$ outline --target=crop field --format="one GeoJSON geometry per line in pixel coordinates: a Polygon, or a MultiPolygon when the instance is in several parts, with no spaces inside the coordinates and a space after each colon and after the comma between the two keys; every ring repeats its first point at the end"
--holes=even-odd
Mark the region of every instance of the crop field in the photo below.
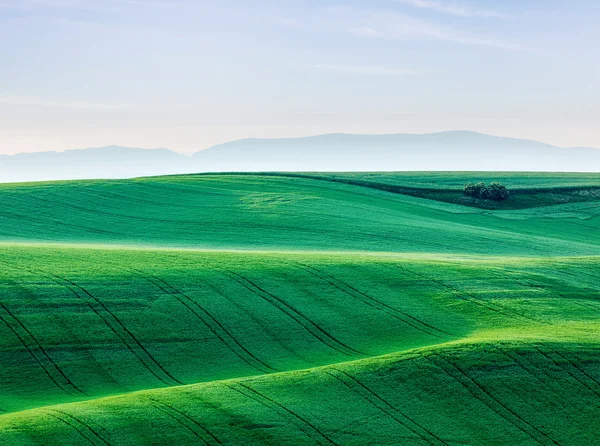
{"type": "Polygon", "coordinates": [[[600,174],[496,174],[458,173],[266,174],[208,174],[133,179],[10,184],[0,184],[0,445],[289,445],[594,445],[600,437],[600,199],[600,174]],[[451,199],[467,181],[501,181],[514,193],[501,208],[483,200],[464,203],[451,199]]]}

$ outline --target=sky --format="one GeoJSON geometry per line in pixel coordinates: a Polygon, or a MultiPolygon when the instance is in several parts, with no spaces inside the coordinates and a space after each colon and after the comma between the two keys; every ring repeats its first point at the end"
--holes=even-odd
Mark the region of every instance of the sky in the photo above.
{"type": "Polygon", "coordinates": [[[0,0],[0,154],[118,145],[149,148],[165,147],[188,154],[230,140],[252,137],[288,137],[332,133],[421,133],[451,130],[470,130],[503,136],[533,139],[561,146],[600,146],[600,26],[600,2],[585,0],[337,0],[245,0],[0,0]]]}

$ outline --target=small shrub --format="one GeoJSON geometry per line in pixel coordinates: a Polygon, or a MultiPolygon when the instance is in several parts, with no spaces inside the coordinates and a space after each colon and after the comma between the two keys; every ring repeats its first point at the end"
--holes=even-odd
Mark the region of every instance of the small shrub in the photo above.
{"type": "Polygon", "coordinates": [[[497,182],[493,182],[487,185],[483,182],[476,183],[469,183],[465,185],[463,192],[464,194],[475,198],[492,200],[499,201],[507,199],[510,195],[508,189],[503,185],[497,182]]]}
{"type": "Polygon", "coordinates": [[[477,198],[483,198],[485,193],[486,187],[485,183],[481,182],[477,183],[469,183],[465,186],[464,191],[465,195],[477,198]]]}

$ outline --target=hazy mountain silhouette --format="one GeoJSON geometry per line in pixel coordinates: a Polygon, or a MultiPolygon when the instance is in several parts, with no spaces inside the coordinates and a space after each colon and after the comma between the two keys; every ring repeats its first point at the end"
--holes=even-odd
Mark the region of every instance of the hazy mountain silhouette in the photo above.
{"type": "Polygon", "coordinates": [[[321,170],[325,171],[348,170],[378,171],[383,170],[483,170],[500,171],[504,170],[577,171],[600,170],[600,150],[589,148],[563,148],[528,140],[499,137],[464,131],[456,131],[419,135],[408,134],[372,135],[331,134],[319,136],[288,139],[247,139],[219,145],[195,154],[194,158],[202,161],[202,165],[217,170],[321,170]]]}
{"type": "Polygon", "coordinates": [[[102,178],[123,178],[139,176],[181,173],[243,171],[372,171],[447,170],[600,172],[600,149],[581,147],[563,148],[528,140],[492,136],[468,131],[454,131],[421,135],[411,134],[368,135],[332,134],[310,137],[273,139],[245,139],[218,145],[188,156],[165,149],[143,149],[112,146],[108,147],[60,152],[46,152],[0,156],[0,181],[27,181],[57,179],[102,178]]]}
{"type": "Polygon", "coordinates": [[[139,176],[180,173],[185,165],[185,161],[188,157],[166,149],[152,149],[130,148],[115,146],[72,150],[61,152],[49,152],[27,153],[12,155],[0,155],[0,182],[73,179],[102,178],[126,178],[139,176]]]}

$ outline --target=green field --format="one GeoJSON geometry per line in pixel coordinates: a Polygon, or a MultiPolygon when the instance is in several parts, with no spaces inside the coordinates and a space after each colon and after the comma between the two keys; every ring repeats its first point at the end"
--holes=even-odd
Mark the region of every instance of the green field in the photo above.
{"type": "Polygon", "coordinates": [[[104,181],[0,184],[0,445],[300,444],[517,445],[594,445],[600,437],[600,190],[600,174],[387,173],[339,174],[210,174],[104,181]],[[460,201],[460,188],[466,181],[500,181],[516,193],[503,204],[460,201]]]}

